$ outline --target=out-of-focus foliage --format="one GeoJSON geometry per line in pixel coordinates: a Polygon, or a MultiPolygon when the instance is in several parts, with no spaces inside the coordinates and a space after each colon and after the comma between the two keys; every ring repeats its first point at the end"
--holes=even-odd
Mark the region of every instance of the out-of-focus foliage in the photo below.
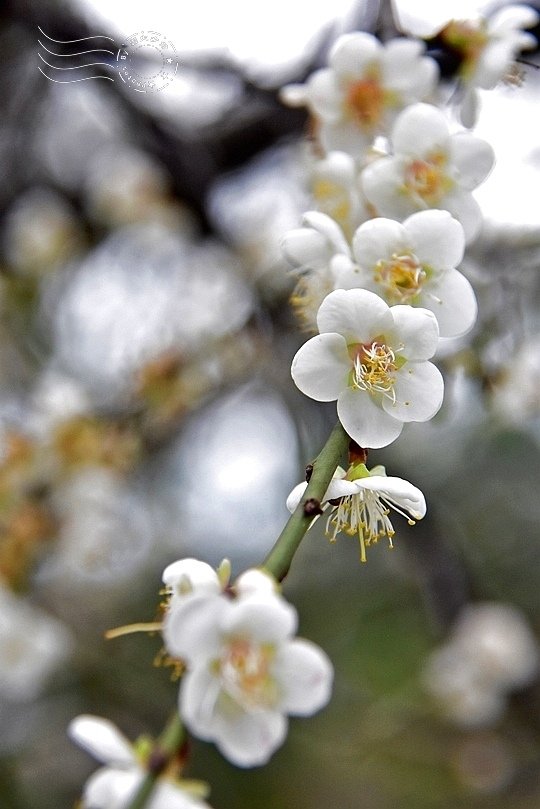
{"type": "MultiPolygon", "coordinates": [[[[4,60],[0,93],[5,101],[0,122],[0,313],[0,804],[3,809],[52,809],[73,805],[93,764],[65,738],[65,727],[78,712],[110,716],[131,739],[142,732],[158,733],[178,696],[161,658],[159,638],[136,635],[105,642],[106,628],[156,617],[162,568],[175,559],[192,554],[216,564],[227,554],[236,573],[262,560],[286,519],[285,498],[332,426],[333,410],[317,407],[291,388],[289,361],[302,340],[287,299],[295,285],[280,251],[279,240],[309,206],[311,161],[303,113],[282,108],[272,79],[202,56],[184,71],[181,116],[174,98],[140,100],[132,90],[103,80],[60,86],[48,81],[35,69],[36,25],[62,41],[95,33],[69,6],[7,3],[0,38],[4,60]]],[[[448,642],[452,626],[468,604],[500,602],[514,607],[533,640],[540,631],[538,470],[540,466],[540,228],[537,145],[516,146],[533,121],[540,85],[534,69],[525,67],[525,85],[485,93],[478,131],[488,140],[507,125],[509,136],[494,139],[498,163],[482,200],[488,219],[463,268],[477,291],[481,316],[473,336],[446,342],[440,352],[446,383],[445,407],[431,424],[409,425],[400,441],[369,459],[411,479],[427,493],[428,517],[413,529],[400,523],[393,552],[376,546],[362,566],[354,540],[341,538],[331,547],[316,527],[304,541],[284,590],[300,610],[302,634],[324,647],[336,669],[336,696],[321,716],[292,726],[290,738],[266,768],[248,773],[231,768],[210,746],[194,741],[186,774],[210,782],[214,808],[409,809],[472,807],[532,809],[540,804],[540,689],[532,662],[530,676],[506,684],[495,712],[452,711],[426,684],[432,656],[448,642]],[[515,180],[516,164],[527,179],[526,189],[515,180]],[[527,216],[513,216],[527,195],[527,216]]],[[[365,2],[322,34],[294,68],[314,67],[336,31],[359,24],[374,29],[378,4],[365,2]]],[[[391,31],[383,9],[377,31],[391,31]]]]}

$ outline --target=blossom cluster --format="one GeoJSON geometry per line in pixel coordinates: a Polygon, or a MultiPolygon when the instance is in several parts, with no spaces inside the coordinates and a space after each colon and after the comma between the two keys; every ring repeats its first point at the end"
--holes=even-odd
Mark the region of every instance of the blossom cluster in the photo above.
{"type": "MultiPolygon", "coordinates": [[[[318,144],[313,160],[313,210],[304,214],[302,226],[285,234],[281,244],[298,280],[291,301],[305,329],[315,333],[293,357],[291,372],[298,389],[318,402],[336,401],[338,418],[351,439],[365,450],[385,447],[397,439],[407,423],[429,421],[439,410],[443,400],[444,380],[434,361],[441,339],[462,337],[473,329],[478,311],[474,289],[459,268],[468,245],[478,236],[482,223],[482,212],[472,193],[490,173],[495,159],[492,146],[452,120],[451,110],[441,106],[437,92],[438,68],[420,40],[402,37],[382,44],[368,33],[351,33],[338,38],[329,55],[329,64],[312,75],[305,84],[285,87],[282,98],[289,104],[306,106],[311,114],[318,144]]],[[[517,5],[490,17],[463,22],[443,20],[428,33],[461,45],[460,78],[464,104],[460,120],[470,126],[475,88],[493,86],[506,72],[520,49],[530,47],[534,37],[520,30],[537,22],[537,13],[517,5]]],[[[426,513],[417,494],[410,498],[411,484],[353,465],[332,482],[322,504],[335,503],[325,530],[332,541],[340,530],[359,537],[363,562],[366,547],[386,535],[392,545],[393,528],[388,516],[390,506],[416,520],[426,513]]],[[[302,498],[297,487],[288,507],[296,507],[302,498]]]]}

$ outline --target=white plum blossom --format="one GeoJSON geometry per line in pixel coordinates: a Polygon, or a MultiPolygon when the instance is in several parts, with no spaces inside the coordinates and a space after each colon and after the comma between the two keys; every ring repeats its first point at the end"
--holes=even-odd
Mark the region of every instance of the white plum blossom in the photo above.
{"type": "Polygon", "coordinates": [[[243,768],[265,764],[284,740],[287,730],[287,714],[307,716],[322,708],[331,696],[332,666],[326,655],[314,643],[293,637],[297,623],[297,612],[277,593],[270,577],[261,571],[249,571],[238,580],[236,599],[225,595],[203,595],[188,599],[166,614],[163,631],[167,652],[187,663],[187,671],[183,676],[180,691],[180,714],[188,729],[201,739],[215,742],[222,753],[233,763],[243,768]]]}
{"type": "Polygon", "coordinates": [[[406,421],[426,421],[434,416],[441,406],[444,386],[440,372],[429,360],[436,351],[439,335],[437,320],[431,311],[406,305],[389,306],[376,294],[365,289],[335,290],[325,298],[316,317],[320,334],[307,341],[298,351],[293,359],[291,371],[293,379],[301,391],[317,401],[337,401],[338,416],[346,432],[363,448],[378,448],[388,445],[399,436],[406,421]]]}
{"type": "MultiPolygon", "coordinates": [[[[136,750],[109,720],[89,715],[80,715],[72,720],[68,728],[68,733],[72,740],[105,765],[99,769],[89,778],[84,787],[82,802],[83,809],[127,809],[138,790],[146,774],[142,763],[137,756],[136,750]]],[[[209,805],[188,791],[181,783],[162,776],[157,782],[151,795],[145,804],[148,809],[210,809],[209,805]]]]}
{"type": "Polygon", "coordinates": [[[452,133],[444,113],[432,105],[419,103],[405,109],[396,121],[391,134],[392,154],[377,159],[362,171],[361,182],[365,196],[381,216],[401,220],[418,211],[433,208],[448,210],[463,226],[467,243],[477,235],[482,221],[481,209],[471,193],[489,174],[494,162],[493,148],[486,142],[467,132],[452,133]]]}
{"type": "Polygon", "coordinates": [[[375,136],[385,132],[395,113],[410,103],[428,97],[434,88],[437,77],[437,65],[431,58],[423,55],[424,43],[404,38],[393,39],[383,44],[370,34],[361,31],[342,35],[335,43],[329,55],[329,66],[313,73],[305,85],[291,85],[283,90],[283,99],[291,105],[307,105],[319,124],[319,136],[324,149],[344,151],[355,157],[361,157],[371,145],[375,136]]]}
{"type": "Polygon", "coordinates": [[[340,226],[327,214],[317,211],[308,211],[302,217],[303,227],[288,231],[282,239],[282,248],[286,257],[300,274],[291,298],[291,304],[306,330],[316,331],[316,315],[323,300],[328,293],[342,286],[340,280],[344,273],[349,278],[349,271],[353,269],[350,247],[340,226]]]}
{"type": "Polygon", "coordinates": [[[52,675],[67,661],[73,647],[73,639],[67,627],[62,623],[34,605],[27,599],[17,596],[0,583],[0,697],[16,702],[30,701],[36,699],[45,688],[52,675]]]}
{"type": "Polygon", "coordinates": [[[459,616],[453,628],[448,642],[432,652],[427,661],[423,673],[423,679],[426,690],[436,699],[445,715],[455,723],[467,727],[488,726],[498,720],[505,710],[508,692],[528,685],[538,676],[539,662],[538,644],[523,614],[514,606],[502,603],[487,602],[468,606],[459,616]]]}
{"type": "Polygon", "coordinates": [[[174,562],[166,567],[162,576],[162,580],[170,597],[169,607],[182,602],[186,597],[200,595],[210,595],[220,593],[222,588],[217,572],[209,564],[193,558],[187,558],[174,562]]]}
{"type": "Polygon", "coordinates": [[[328,215],[339,224],[347,238],[350,239],[356,228],[369,217],[367,209],[358,184],[356,162],[353,157],[342,151],[332,151],[326,157],[316,160],[311,170],[311,189],[315,205],[319,211],[328,215]]]}
{"type": "Polygon", "coordinates": [[[429,210],[414,214],[401,223],[385,218],[375,218],[361,225],[355,233],[353,241],[354,267],[348,274],[348,280],[342,275],[339,282],[345,287],[362,287],[377,293],[390,304],[409,304],[431,310],[437,318],[441,337],[455,337],[466,333],[474,324],[477,312],[476,298],[470,283],[456,268],[463,258],[465,243],[463,228],[447,211],[429,210]]]}
{"type": "MultiPolygon", "coordinates": [[[[326,527],[326,533],[331,541],[335,541],[338,533],[343,532],[351,536],[358,536],[360,544],[360,560],[366,562],[366,548],[375,543],[382,537],[387,536],[391,548],[395,532],[389,517],[390,509],[394,509],[412,524],[426,515],[426,505],[424,495],[419,489],[407,481],[397,477],[387,477],[384,466],[378,466],[369,471],[364,464],[353,465],[347,472],[339,466],[321,502],[325,511],[333,503],[326,527]]],[[[303,482],[294,488],[287,499],[287,507],[292,513],[301,501],[308,484],[303,482]]]]}

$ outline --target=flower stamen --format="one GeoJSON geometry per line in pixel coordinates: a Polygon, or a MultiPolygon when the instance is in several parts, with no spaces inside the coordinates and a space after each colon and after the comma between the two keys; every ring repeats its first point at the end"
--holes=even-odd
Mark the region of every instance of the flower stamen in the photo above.
{"type": "Polygon", "coordinates": [[[374,277],[375,282],[383,286],[388,296],[398,303],[406,303],[415,298],[420,291],[427,276],[426,272],[415,256],[406,254],[400,255],[394,252],[389,261],[379,260],[375,266],[374,277]]]}
{"type": "Polygon", "coordinates": [[[395,374],[397,370],[396,357],[394,351],[384,343],[373,341],[370,345],[362,344],[353,347],[354,352],[353,361],[352,386],[360,390],[364,390],[370,393],[380,393],[389,398],[395,403],[396,397],[394,389],[395,379],[395,374]]]}
{"type": "Polygon", "coordinates": [[[269,707],[274,704],[277,696],[275,684],[271,671],[271,663],[273,656],[273,647],[255,643],[243,637],[233,637],[226,646],[221,657],[216,663],[221,679],[224,690],[247,710],[252,710],[257,707],[269,707]]]}

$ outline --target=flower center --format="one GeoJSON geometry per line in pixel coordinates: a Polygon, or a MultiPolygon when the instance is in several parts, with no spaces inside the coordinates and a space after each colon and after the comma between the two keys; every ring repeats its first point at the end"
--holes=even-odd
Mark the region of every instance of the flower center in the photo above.
{"type": "Polygon", "coordinates": [[[447,159],[445,153],[435,152],[423,159],[415,159],[406,166],[404,181],[405,190],[412,196],[417,198],[428,207],[432,207],[440,202],[453,185],[451,178],[445,173],[444,168],[447,159]]]}
{"type": "Polygon", "coordinates": [[[382,117],[385,104],[385,93],[377,74],[352,82],[347,89],[345,100],[345,106],[347,111],[360,127],[369,129],[377,125],[382,117]]]}
{"type": "Polygon", "coordinates": [[[360,557],[362,562],[366,562],[366,548],[377,542],[380,537],[387,536],[391,547],[393,547],[392,538],[395,532],[388,516],[389,510],[382,502],[378,493],[364,488],[358,493],[344,497],[333,509],[327,521],[326,534],[331,542],[335,541],[338,533],[343,532],[351,536],[358,535],[361,553],[360,557]]]}
{"type": "Polygon", "coordinates": [[[243,707],[249,710],[271,707],[275,703],[276,697],[276,685],[271,673],[271,664],[274,654],[273,646],[259,644],[242,637],[233,637],[227,645],[218,663],[223,689],[243,707]]]}
{"type": "Polygon", "coordinates": [[[426,278],[426,272],[416,258],[411,255],[399,255],[394,253],[389,261],[381,260],[376,263],[374,270],[374,281],[384,287],[387,296],[395,303],[407,303],[417,296],[426,278]]]}
{"type": "Polygon", "coordinates": [[[370,344],[356,344],[348,347],[353,359],[353,367],[351,383],[354,388],[365,390],[372,394],[378,393],[388,397],[395,402],[394,386],[395,382],[395,373],[398,368],[394,351],[387,345],[377,339],[370,344]]]}

